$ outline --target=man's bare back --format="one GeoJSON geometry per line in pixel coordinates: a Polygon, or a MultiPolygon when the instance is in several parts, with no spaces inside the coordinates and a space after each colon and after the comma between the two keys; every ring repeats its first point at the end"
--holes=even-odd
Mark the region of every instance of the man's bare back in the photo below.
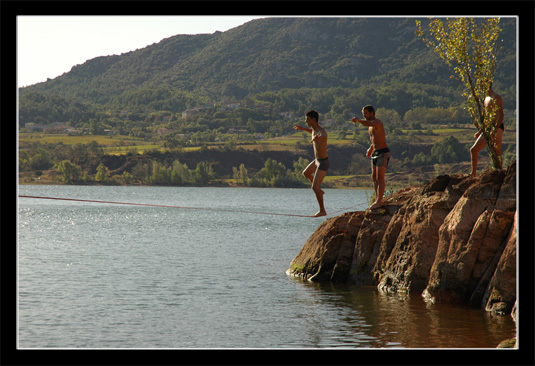
{"type": "MultiPolygon", "coordinates": [[[[502,139],[505,128],[503,122],[504,118],[503,103],[502,97],[497,93],[493,91],[491,86],[489,89],[489,95],[484,100],[485,111],[495,110],[495,123],[496,133],[495,137],[496,141],[496,152],[501,162],[501,153],[502,139]]],[[[478,154],[486,144],[486,141],[481,131],[477,131],[474,136],[476,140],[472,147],[470,148],[471,164],[471,170],[469,174],[474,177],[476,176],[477,167],[479,158],[478,154]]]]}
{"type": "Polygon", "coordinates": [[[484,102],[485,110],[490,110],[497,107],[496,115],[495,117],[496,123],[495,121],[496,126],[494,127],[498,128],[503,121],[504,114],[503,109],[503,101],[501,96],[497,93],[492,90],[491,89],[489,93],[490,95],[485,98],[484,102]]]}

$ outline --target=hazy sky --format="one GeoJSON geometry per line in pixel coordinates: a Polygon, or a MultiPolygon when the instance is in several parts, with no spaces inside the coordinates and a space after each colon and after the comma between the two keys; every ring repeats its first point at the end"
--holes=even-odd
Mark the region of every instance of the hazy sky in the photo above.
{"type": "Polygon", "coordinates": [[[71,70],[72,66],[83,63],[88,60],[100,56],[119,54],[142,48],[177,34],[188,34],[213,33],[217,31],[225,31],[262,16],[18,16],[17,21],[17,78],[19,87],[31,85],[51,79],[71,70]]]}

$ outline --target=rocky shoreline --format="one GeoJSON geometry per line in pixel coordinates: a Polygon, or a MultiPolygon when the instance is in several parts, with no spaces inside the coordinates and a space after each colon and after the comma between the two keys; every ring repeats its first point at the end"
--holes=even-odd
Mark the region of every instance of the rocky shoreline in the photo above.
{"type": "Polygon", "coordinates": [[[442,175],[422,186],[415,186],[401,190],[388,197],[380,210],[349,212],[326,220],[317,228],[291,263],[287,273],[309,281],[326,281],[377,286],[380,291],[391,293],[417,293],[422,295],[425,301],[468,305],[481,308],[497,314],[510,315],[516,320],[516,251],[517,229],[516,180],[516,162],[506,169],[485,172],[476,177],[452,175],[442,175]]]}

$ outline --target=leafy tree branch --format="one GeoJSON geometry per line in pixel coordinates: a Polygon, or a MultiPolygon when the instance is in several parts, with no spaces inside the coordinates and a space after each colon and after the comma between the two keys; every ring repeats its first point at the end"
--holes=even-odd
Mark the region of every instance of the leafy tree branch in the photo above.
{"type": "Polygon", "coordinates": [[[460,80],[464,87],[463,95],[467,103],[467,108],[474,124],[483,135],[487,143],[487,147],[491,158],[493,167],[497,168],[501,167],[501,161],[496,145],[495,138],[497,126],[494,122],[498,111],[498,106],[494,105],[489,108],[484,108],[484,101],[492,85],[497,63],[497,54],[499,47],[499,35],[501,31],[499,24],[500,18],[491,18],[479,19],[462,17],[460,18],[446,18],[445,21],[435,18],[429,21],[427,33],[423,28],[421,20],[416,20],[416,34],[427,46],[431,48],[453,69],[454,73],[451,77],[460,80]]]}

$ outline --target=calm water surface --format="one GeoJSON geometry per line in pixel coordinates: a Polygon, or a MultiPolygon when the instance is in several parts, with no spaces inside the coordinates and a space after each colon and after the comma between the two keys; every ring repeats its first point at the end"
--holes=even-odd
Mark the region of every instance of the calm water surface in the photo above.
{"type": "MultiPolygon", "coordinates": [[[[315,348],[344,347],[377,348],[381,347],[420,348],[494,348],[501,341],[515,335],[515,326],[510,317],[493,317],[482,310],[425,304],[420,296],[400,297],[382,295],[373,287],[305,283],[284,273],[307,239],[325,218],[312,218],[244,213],[240,211],[309,215],[317,211],[317,203],[309,189],[266,189],[155,187],[39,186],[19,186],[19,194],[28,195],[168,205],[216,209],[200,210],[20,198],[18,210],[18,347],[23,348],[315,348]]],[[[325,201],[328,212],[334,213],[350,206],[366,207],[367,197],[364,190],[326,190],[325,201]]]]}

